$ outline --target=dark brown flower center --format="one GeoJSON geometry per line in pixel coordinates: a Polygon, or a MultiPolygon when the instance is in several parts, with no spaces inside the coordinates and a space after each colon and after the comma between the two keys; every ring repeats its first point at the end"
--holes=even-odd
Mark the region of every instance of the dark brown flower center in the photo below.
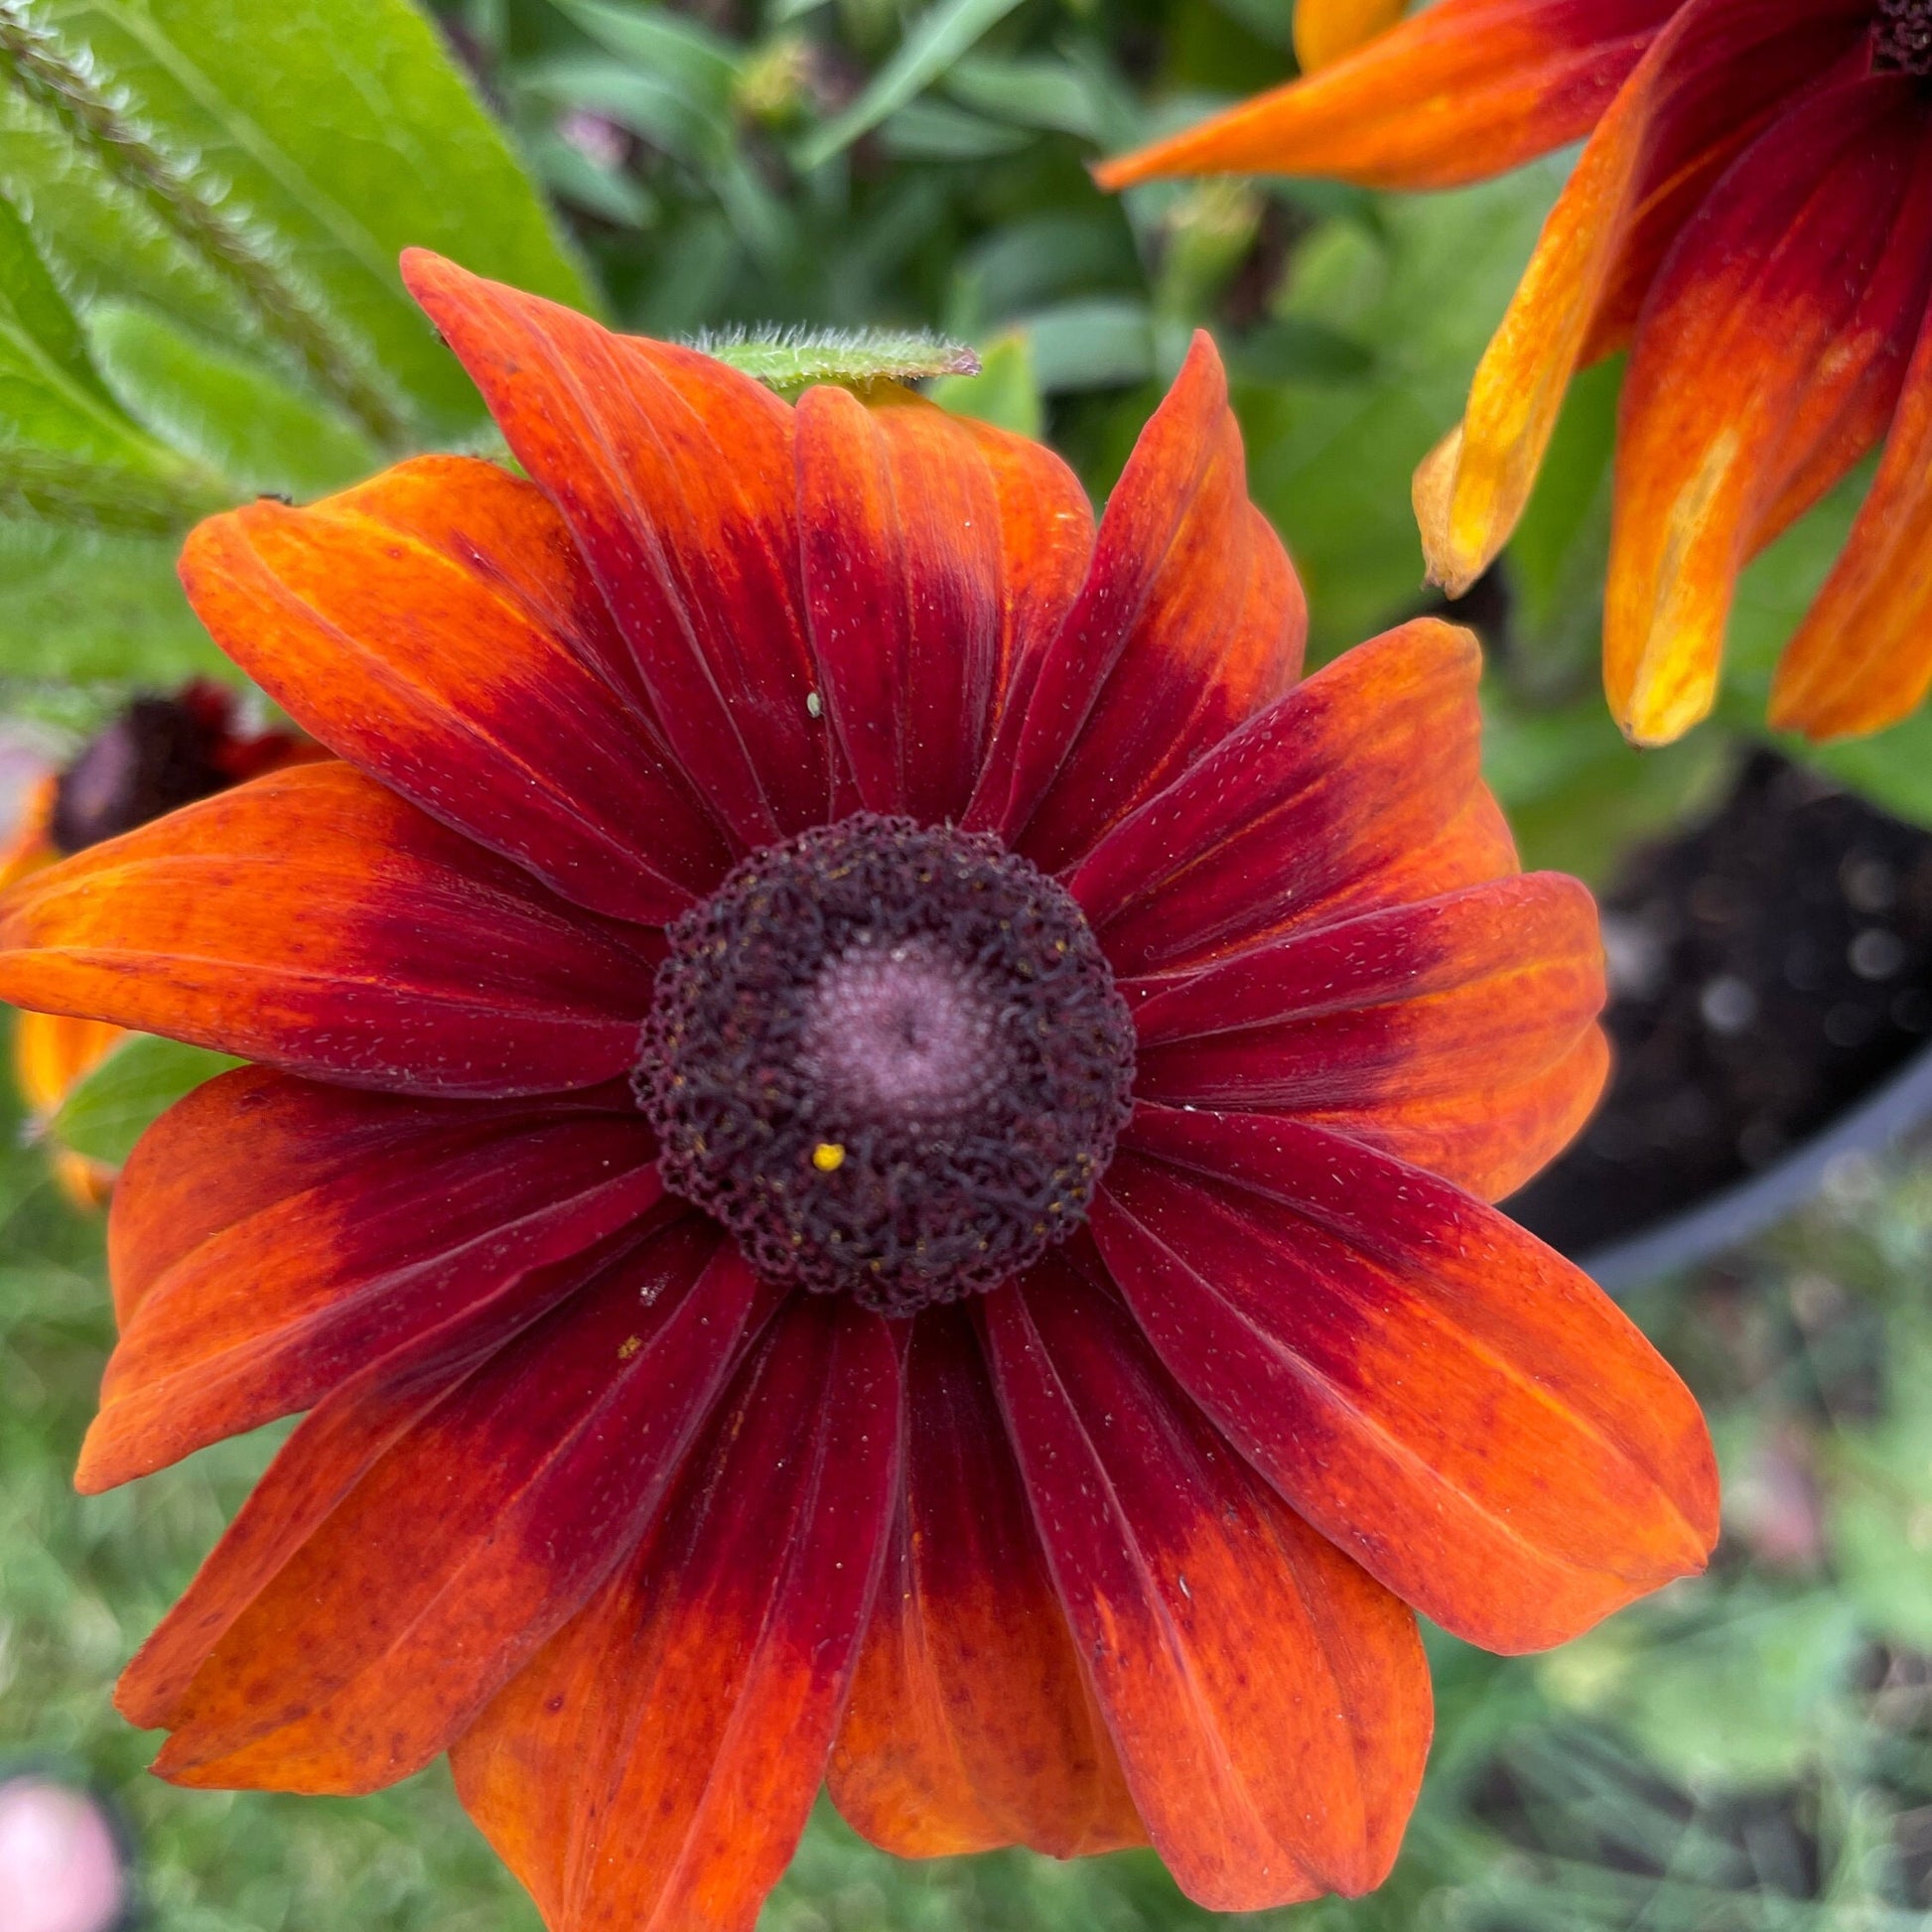
{"type": "Polygon", "coordinates": [[[1932,74],[1932,0],[1877,0],[1877,19],[1874,31],[1873,64],[1877,69],[1923,76],[1932,74]]]}
{"type": "Polygon", "coordinates": [[[1108,965],[1078,906],[1059,886],[992,838],[864,813],[756,853],[672,929],[633,1084],[658,1134],[665,1184],[723,1221],[760,1272],[820,1292],[850,1292],[867,1307],[895,1316],[999,1286],[1080,1225],[1130,1108],[1134,1031],[1108,965]]]}
{"type": "Polygon", "coordinates": [[[72,854],[223,789],[230,780],[216,762],[223,719],[191,698],[137,698],[81,750],[58,780],[48,831],[51,842],[63,854],[72,854]]]}

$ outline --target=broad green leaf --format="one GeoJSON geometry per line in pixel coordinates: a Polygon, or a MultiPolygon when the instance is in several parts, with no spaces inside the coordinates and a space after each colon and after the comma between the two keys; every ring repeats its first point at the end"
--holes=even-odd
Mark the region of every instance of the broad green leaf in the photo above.
{"type": "Polygon", "coordinates": [[[14,709],[18,701],[7,686],[52,679],[112,687],[169,687],[197,674],[235,675],[189,609],[175,572],[178,543],[170,538],[143,537],[0,516],[0,709],[14,709]]]}
{"type": "Polygon", "coordinates": [[[70,1090],[48,1130],[58,1142],[79,1154],[117,1168],[124,1164],[142,1134],[170,1106],[215,1074],[242,1064],[237,1058],[183,1043],[144,1035],[131,1035],[70,1090]]]}
{"type": "Polygon", "coordinates": [[[1561,166],[1545,162],[1472,189],[1376,203],[1372,220],[1342,215],[1316,230],[1298,256],[1280,318],[1322,326],[1362,345],[1374,356],[1372,369],[1352,382],[1319,377],[1241,389],[1237,398],[1248,437],[1251,491],[1276,524],[1308,583],[1316,657],[1358,640],[1420,604],[1425,571],[1408,492],[1414,467],[1459,415],[1476,362],[1517,282],[1562,178],[1561,166]]]}
{"type": "Polygon", "coordinates": [[[924,334],[878,331],[825,331],[800,328],[766,338],[740,331],[700,335],[692,345],[779,389],[795,389],[819,381],[862,386],[876,381],[909,381],[943,375],[970,375],[978,373],[980,360],[970,347],[924,334]]]}
{"type": "Polygon", "coordinates": [[[1156,370],[1155,329],[1145,303],[1132,298],[1098,297],[1058,304],[1028,319],[1024,326],[1030,338],[1037,382],[1041,392],[1051,394],[1120,386],[1145,380],[1156,370]]]}
{"type": "Polygon", "coordinates": [[[1041,433],[1043,409],[1035,373],[1032,344],[1024,332],[1014,332],[997,340],[984,351],[980,374],[948,376],[933,383],[928,392],[933,400],[950,410],[1037,440],[1041,433]]]}
{"type": "Polygon", "coordinates": [[[106,527],[161,531],[180,526],[224,499],[220,480],[147,435],[119,407],[93,367],[77,322],[37,253],[28,229],[10,205],[0,201],[0,508],[106,527]]]}
{"type": "Polygon", "coordinates": [[[1030,145],[1034,137],[1027,131],[937,99],[926,98],[911,101],[884,120],[877,134],[885,153],[898,159],[970,161],[1012,154],[1030,145]]]}
{"type": "Polygon", "coordinates": [[[124,404],[151,430],[219,471],[238,489],[314,495],[356,480],[381,467],[382,453],[345,419],[259,365],[203,344],[166,317],[128,304],[108,303],[92,311],[87,328],[106,375],[124,404]]]}
{"type": "Polygon", "coordinates": [[[1100,141],[1106,108],[1089,74],[1063,62],[1049,59],[1005,60],[975,55],[955,62],[942,77],[943,90],[964,107],[1029,128],[1065,133],[1082,139],[1100,141]]]}
{"type": "Polygon", "coordinates": [[[425,16],[400,0],[7,0],[0,7],[0,61],[18,87],[57,119],[84,161],[120,185],[329,395],[385,442],[452,433],[481,413],[472,389],[401,289],[395,258],[406,244],[433,246],[483,273],[580,305],[587,291],[505,142],[446,56],[425,16]]]}
{"type": "Polygon", "coordinates": [[[851,106],[816,131],[798,148],[798,166],[806,172],[821,166],[929,85],[1015,8],[1019,0],[940,0],[917,18],[891,59],[882,67],[851,106]]]}

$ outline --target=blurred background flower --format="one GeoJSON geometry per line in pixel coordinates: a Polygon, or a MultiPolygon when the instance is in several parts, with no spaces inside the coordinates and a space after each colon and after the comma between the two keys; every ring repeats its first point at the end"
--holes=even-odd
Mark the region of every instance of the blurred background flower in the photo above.
{"type": "MultiPolygon", "coordinates": [[[[985,372],[930,381],[939,401],[1053,441],[1101,496],[1199,322],[1221,343],[1261,502],[1310,586],[1313,662],[1396,618],[1435,608],[1407,492],[1414,467],[1452,425],[1569,171],[1567,155],[1428,197],[1265,177],[1096,192],[1085,170],[1294,77],[1287,0],[0,0],[0,785],[63,765],[134,699],[224,671],[178,591],[174,557],[197,516],[267,490],[308,499],[421,447],[498,452],[465,379],[407,305],[393,263],[405,242],[658,334],[782,325],[833,336],[773,356],[778,374],[887,325],[913,373],[944,360],[921,331],[976,348],[985,372]]],[[[1548,1661],[1497,1662],[1432,1637],[1440,1725],[1433,1776],[1390,1887],[1370,1900],[1279,1915],[1310,1927],[1919,1928],[1932,1901],[1931,1192],[1917,1164],[1840,1155],[1807,1217],[1631,1303],[1713,1411],[1734,1503],[1716,1571],[1548,1661]]],[[[1765,732],[1772,666],[1843,549],[1870,477],[1859,467],[1740,572],[1713,720],[1663,753],[1630,751],[1603,709],[1598,670],[1619,360],[1576,376],[1509,543],[1454,609],[1485,637],[1486,769],[1532,864],[1581,870],[1610,894],[1623,969],[1609,1024],[1647,1080],[1606,1111],[1583,1194],[1694,1171],[1701,1188],[1767,1172],[1855,1095],[1914,1063],[1932,1011],[1932,724],[1924,711],[1877,735],[1821,748],[1765,732]]],[[[221,1445],[119,1495],[77,1504],[69,1481],[109,1339],[98,1217],[74,1213],[12,1112],[0,1166],[0,1749],[82,1769],[124,1806],[138,1850],[139,1909],[168,1932],[522,1932],[536,1920],[459,1813],[441,1770],[366,1801],[178,1793],[142,1773],[153,1746],[109,1711],[108,1685],[246,1492],[274,1441],[221,1445]]],[[[773,1932],[1203,1925],[1144,1854],[1066,1867],[1013,1854],[903,1867],[874,1857],[825,1813],[766,1911],[773,1932]]],[[[69,1093],[60,1138],[111,1167],[160,1107],[223,1062],[130,1038],[69,1093]]]]}

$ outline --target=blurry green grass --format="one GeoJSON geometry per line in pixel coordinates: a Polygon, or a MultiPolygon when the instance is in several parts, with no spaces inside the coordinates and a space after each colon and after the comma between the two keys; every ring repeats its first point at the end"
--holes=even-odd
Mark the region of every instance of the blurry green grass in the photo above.
{"type": "MultiPolygon", "coordinates": [[[[1247,1923],[1303,1928],[1469,1928],[1897,1932],[1926,1926],[1932,1867],[1932,1673],[1917,1649],[1932,1633],[1932,1165],[1842,1173],[1838,1196],[1725,1271],[1651,1296],[1639,1311],[1711,1402],[1726,1464],[1732,1526],[1714,1578],[1674,1588],[1549,1658],[1495,1661],[1432,1634],[1440,1718],[1431,1775],[1396,1877],[1377,1897],[1269,1914],[1247,1923]]],[[[68,1212],[12,1120],[0,1121],[0,1771],[30,1763],[83,1781],[110,1798],[139,1850],[143,1925],[183,1932],[536,1932],[536,1914],[460,1813],[443,1767],[367,1800],[178,1791],[145,1774],[154,1740],[129,1729],[110,1708],[112,1679],[218,1533],[273,1447],[270,1430],[102,1498],[77,1498],[68,1481],[110,1337],[99,1226],[68,1212]]],[[[871,1851],[823,1806],[763,1921],[769,1932],[1138,1932],[1209,1924],[1144,1853],[1065,1865],[1020,1853],[904,1865],[871,1851]]]]}

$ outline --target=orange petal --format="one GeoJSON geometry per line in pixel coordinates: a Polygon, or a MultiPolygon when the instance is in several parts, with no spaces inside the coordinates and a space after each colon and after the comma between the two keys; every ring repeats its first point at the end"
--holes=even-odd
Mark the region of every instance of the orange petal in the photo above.
{"type": "Polygon", "coordinates": [[[219,645],[319,740],[445,823],[527,867],[563,897],[616,916],[664,923],[718,883],[734,854],[664,747],[653,722],[600,672],[624,650],[560,519],[535,486],[469,458],[418,458],[307,509],[262,499],[205,522],[189,538],[181,570],[192,603],[219,645]]]}
{"type": "Polygon", "coordinates": [[[814,681],[801,608],[791,410],[756,381],[695,350],[613,334],[575,312],[479,277],[421,249],[404,252],[403,278],[476,382],[517,460],[560,510],[631,652],[669,746],[723,822],[751,847],[824,819],[832,793],[830,732],[807,708],[814,681]]]}
{"type": "Polygon", "coordinates": [[[1296,0],[1293,24],[1293,43],[1298,64],[1305,74],[1331,65],[1393,27],[1405,11],[1404,0],[1296,0]]]}
{"type": "Polygon", "coordinates": [[[1026,1497],[970,1320],[963,1310],[929,1311],[910,1329],[906,1394],[908,1433],[903,1488],[886,1571],[831,1765],[831,1791],[847,1821],[874,1843],[901,1857],[932,1857],[1021,1843],[1062,1859],[1146,1843],[1110,1740],[1083,1681],[1067,1625],[1047,1577],[1026,1497]]]}
{"type": "MultiPolygon", "coordinates": [[[[1307,629],[1306,600],[1281,542],[1247,498],[1245,461],[1218,354],[1205,333],[1199,334],[1168,396],[1144,429],[1103,516],[1085,589],[1041,664],[1013,756],[1012,790],[1001,810],[983,796],[987,817],[1043,870],[1059,870],[1083,857],[1110,825],[1170,782],[1238,725],[1290,689],[1300,674],[1307,629]]],[[[1002,775],[997,754],[988,779],[1002,775]]]]}
{"type": "MultiPolygon", "coordinates": [[[[702,1219],[691,1217],[516,1334],[366,1468],[246,1602],[162,1720],[174,1729],[154,1768],[184,1785],[347,1792],[372,1790],[418,1770],[466,1729],[492,1696],[622,1563],[648,1525],[737,1356],[744,1336],[775,1300],[702,1219]]],[[[219,1548],[177,1614],[201,1624],[206,1600],[223,1609],[233,1594],[219,1548]]]]}
{"type": "Polygon", "coordinates": [[[1137,1009],[1136,1096],[1151,1102],[1296,1114],[1390,1146],[1374,1129],[1385,1106],[1399,1146],[1404,1124],[1423,1113],[1454,1179],[1518,1185],[1552,1157],[1588,1112],[1605,1062],[1602,1053],[1575,1057],[1604,1001],[1602,951],[1593,900],[1577,881],[1549,874],[1507,879],[1412,905],[1384,909],[1298,933],[1160,990],[1137,1009]],[[1467,1164],[1441,1134],[1446,1119],[1465,1119],[1475,1131],[1467,1164]],[[1570,1095],[1548,1093],[1548,1077],[1562,1063],[1583,1080],[1570,1095]],[[1506,1102],[1520,1137],[1512,1147],[1498,1104],[1506,1102]]]}
{"type": "Polygon", "coordinates": [[[308,764],[252,780],[33,875],[0,898],[0,998],[40,1010],[86,1015],[350,1084],[407,1091],[483,1095],[580,1088],[626,1072],[634,1059],[638,1019],[648,1006],[657,937],[607,924],[556,899],[523,871],[452,833],[346,764],[308,764]]]}
{"type": "MultiPolygon", "coordinates": [[[[1440,188],[1486,178],[1587,134],[1680,0],[1441,0],[1312,75],[1260,95],[1189,130],[1099,167],[1095,178],[1110,191],[1158,176],[1239,172],[1331,176],[1385,189],[1440,188]]],[[[1298,51],[1310,2],[1302,0],[1297,17],[1298,51]]],[[[1367,8],[1356,0],[1349,8],[1350,26],[1367,8]]]]}
{"type": "Polygon", "coordinates": [[[1254,1910],[1333,1891],[1358,1895],[1387,1875],[1418,1790],[1431,1727],[1429,1677],[1413,1619],[1402,1605],[1270,1492],[1159,1366],[1119,1306],[1057,1256],[983,1305],[996,1382],[1058,1590],[1153,1843],[1184,1892],[1212,1910],[1254,1910]]]}
{"type": "Polygon", "coordinates": [[[1341,655],[1206,756],[1179,780],[1127,816],[1075,871],[1069,883],[1122,978],[1171,977],[1275,937],[1375,905],[1428,897],[1468,883],[1471,864],[1514,870],[1514,856],[1480,794],[1479,653],[1470,633],[1433,620],[1418,620],[1341,655]],[[1445,868],[1439,884],[1418,864],[1419,856],[1445,868]]]}
{"type": "Polygon", "coordinates": [[[735,1932],[752,1926],[764,1896],[787,1863],[818,1788],[880,1572],[899,1466],[898,1343],[890,1324],[843,1299],[796,1296],[774,1322],[640,1554],[498,1697],[451,1753],[463,1802],[537,1901],[551,1932],[735,1932]]]}
{"type": "Polygon", "coordinates": [[[1092,518],[1084,493],[1064,463],[1035,443],[947,413],[910,394],[894,390],[869,408],[843,388],[809,390],[797,406],[799,497],[807,611],[826,704],[867,809],[956,821],[965,810],[995,728],[1018,676],[1030,683],[1038,657],[1080,589],[1092,540],[1092,518]]]}
{"type": "MultiPolygon", "coordinates": [[[[1805,401],[1827,383],[1841,339],[1856,331],[1874,282],[1884,282],[1926,144],[1916,97],[1902,78],[1896,83],[1863,80],[1823,91],[1783,118],[1733,169],[1668,257],[1644,310],[1623,394],[1618,447],[1616,504],[1605,612],[1605,681],[1613,712],[1635,742],[1666,743],[1702,719],[1715,699],[1725,627],[1737,572],[1799,450],[1816,437],[1804,425],[1805,401]]],[[[1932,198],[1916,213],[1903,275],[1921,288],[1926,240],[1932,237],[1932,198]]]]}
{"type": "Polygon", "coordinates": [[[1111,1272],[1169,1367],[1300,1512],[1404,1599],[1465,1640],[1508,1653],[1564,1641],[1634,1597],[1703,1567],[1717,1534],[1718,1479],[1709,1435],[1690,1393],[1616,1307],[1575,1268],[1496,1212],[1447,1183],[1318,1128],[1282,1118],[1140,1108],[1093,1214],[1093,1234],[1111,1272]]]}
{"type": "Polygon", "coordinates": [[[1932,318],[1921,332],[1880,463],[1843,554],[1785,651],[1772,686],[1769,721],[1776,729],[1800,731],[1816,741],[1880,730],[1915,711],[1932,681],[1932,575],[1924,566],[1932,550],[1932,318]]]}
{"type": "Polygon", "coordinates": [[[1865,33],[1869,6],[1837,0],[1800,11],[1763,7],[1754,0],[1708,0],[1678,9],[1601,116],[1547,222],[1528,268],[1475,373],[1462,422],[1427,457],[1415,475],[1414,501],[1432,576],[1453,595],[1467,589],[1499,552],[1522,513],[1573,372],[1587,353],[1600,352],[1614,337],[1613,319],[1630,300],[1631,263],[1647,263],[1662,244],[1657,222],[1680,207],[1678,194],[1690,178],[1708,179],[1723,150],[1773,101],[1803,85],[1865,33]]]}
{"type": "Polygon", "coordinates": [[[634,1113],[566,1102],[452,1103],[403,1100],[330,1089],[249,1067],[205,1084],[164,1115],[137,1147],[116,1195],[108,1242],[122,1334],[103,1378],[102,1405],[84,1444],[76,1483],[90,1493],[164,1465],[209,1443],[306,1407],[368,1360],[441,1323],[530,1270],[586,1251],[650,1210],[661,1197],[652,1137],[634,1113]]]}

